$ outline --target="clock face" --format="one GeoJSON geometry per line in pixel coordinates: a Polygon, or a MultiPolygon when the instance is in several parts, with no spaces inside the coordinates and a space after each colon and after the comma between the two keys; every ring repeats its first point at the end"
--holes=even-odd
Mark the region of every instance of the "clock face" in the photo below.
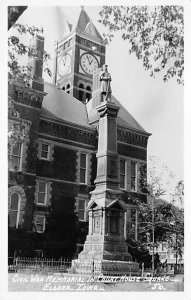
{"type": "Polygon", "coordinates": [[[68,54],[66,54],[62,56],[59,61],[58,68],[58,72],[59,76],[63,76],[70,72],[71,68],[71,56],[68,54]]]}
{"type": "Polygon", "coordinates": [[[82,54],[80,61],[81,62],[81,66],[84,72],[88,74],[92,75],[94,70],[98,69],[98,61],[96,57],[86,52],[87,53],[82,54]]]}

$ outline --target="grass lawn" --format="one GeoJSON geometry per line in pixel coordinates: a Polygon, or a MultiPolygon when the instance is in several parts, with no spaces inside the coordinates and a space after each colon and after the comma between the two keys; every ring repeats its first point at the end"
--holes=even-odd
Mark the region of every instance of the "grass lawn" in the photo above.
{"type": "Polygon", "coordinates": [[[81,275],[65,274],[48,274],[30,273],[32,274],[24,273],[9,273],[8,280],[8,291],[15,291],[54,292],[69,292],[76,291],[82,292],[86,291],[107,292],[119,292],[136,291],[134,292],[143,291],[158,291],[183,291],[184,289],[183,275],[178,275],[174,277],[170,277],[168,281],[163,281],[155,279],[155,281],[151,281],[135,282],[136,278],[131,280],[135,280],[130,282],[128,278],[127,278],[121,282],[102,282],[103,279],[99,280],[96,277],[93,279],[89,277],[81,275]]]}

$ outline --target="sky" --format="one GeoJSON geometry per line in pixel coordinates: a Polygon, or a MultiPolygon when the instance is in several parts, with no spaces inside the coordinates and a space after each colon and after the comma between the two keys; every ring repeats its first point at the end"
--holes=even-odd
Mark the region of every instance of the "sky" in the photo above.
{"type": "MultiPolygon", "coordinates": [[[[178,85],[174,79],[164,83],[161,75],[155,78],[151,78],[148,72],[144,70],[141,61],[137,60],[134,54],[128,54],[129,45],[127,41],[123,41],[120,34],[116,34],[113,40],[106,48],[106,62],[112,77],[112,90],[113,94],[141,125],[146,131],[152,134],[149,139],[148,148],[148,156],[157,156],[176,176],[176,181],[184,179],[183,159],[184,159],[183,149],[184,105],[184,89],[182,85],[178,85]]],[[[52,60],[48,63],[53,72],[54,58],[54,47],[55,41],[59,40],[64,34],[65,21],[67,20],[72,24],[76,23],[81,10],[80,6],[29,6],[18,21],[23,24],[33,25],[39,27],[43,27],[45,40],[45,50],[50,53],[52,60]]],[[[98,21],[101,6],[84,6],[84,8],[101,34],[106,30],[98,21]]],[[[45,75],[44,77],[45,81],[52,81],[52,79],[45,75]]]]}

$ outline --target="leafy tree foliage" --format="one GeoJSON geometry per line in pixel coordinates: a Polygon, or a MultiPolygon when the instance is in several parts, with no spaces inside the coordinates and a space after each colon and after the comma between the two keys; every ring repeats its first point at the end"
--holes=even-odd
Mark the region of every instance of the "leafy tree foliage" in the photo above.
{"type": "Polygon", "coordinates": [[[172,200],[175,205],[179,206],[179,208],[183,208],[184,200],[184,184],[183,180],[180,180],[177,184],[175,188],[175,190],[173,196],[173,200],[172,200]]]}
{"type": "MultiPolygon", "coordinates": [[[[31,66],[27,65],[27,63],[23,63],[23,57],[29,56],[35,56],[35,51],[27,44],[21,40],[27,41],[29,38],[33,38],[36,34],[43,34],[43,28],[38,28],[34,26],[23,25],[12,21],[11,25],[13,30],[8,38],[8,59],[9,81],[13,79],[17,81],[21,86],[29,87],[29,84],[31,80],[31,66]]],[[[8,109],[9,117],[16,120],[16,125],[9,121],[8,136],[8,148],[10,148],[12,143],[18,142],[18,136],[20,139],[20,135],[16,129],[19,125],[17,124],[20,123],[20,129],[22,129],[23,124],[19,114],[14,107],[14,103],[13,99],[9,96],[8,101],[8,109]]],[[[43,64],[45,65],[44,69],[51,77],[51,72],[47,65],[49,58],[50,60],[50,55],[44,50],[43,57],[43,64]]],[[[13,7],[9,7],[8,14],[9,12],[9,19],[12,17],[10,16],[14,10],[13,7]]],[[[11,90],[11,83],[8,88],[11,90]]]]}
{"type": "MultiPolygon", "coordinates": [[[[147,254],[146,249],[153,246],[153,230],[154,232],[154,246],[164,241],[169,248],[174,248],[181,254],[184,243],[184,212],[182,207],[178,206],[176,201],[174,201],[175,196],[180,197],[183,203],[183,181],[178,182],[176,187],[174,183],[174,191],[168,192],[167,190],[171,184],[171,181],[175,180],[174,174],[168,170],[167,166],[159,164],[159,159],[153,156],[148,158],[148,171],[146,171],[146,167],[143,163],[139,173],[140,182],[142,191],[147,192],[147,204],[141,201],[133,195],[131,195],[132,202],[138,206],[138,237],[137,250],[131,249],[132,253],[139,262],[139,257],[142,257],[142,261],[144,261],[146,265],[149,264],[149,258],[147,254]],[[148,176],[145,176],[146,172],[148,176]]],[[[128,242],[130,248],[132,242],[128,242]]]]}
{"type": "Polygon", "coordinates": [[[155,238],[154,242],[157,243],[164,242],[168,243],[169,247],[175,247],[175,242],[174,237],[177,233],[179,235],[180,245],[181,249],[183,247],[184,231],[184,215],[182,210],[170,203],[166,201],[159,199],[155,199],[149,198],[147,204],[139,203],[139,226],[140,224],[139,232],[139,236],[142,243],[148,244],[152,244],[152,231],[154,225],[154,238],[155,238]],[[154,223],[152,223],[152,213],[154,213],[154,223]],[[152,210],[152,201],[154,201],[154,210],[152,210]]]}
{"type": "Polygon", "coordinates": [[[125,6],[103,6],[103,7],[100,13],[101,19],[99,20],[110,32],[105,33],[105,37],[108,42],[114,37],[113,33],[120,31],[123,39],[129,41],[130,47],[129,53],[135,53],[136,57],[141,60],[145,69],[149,71],[150,75],[153,77],[158,73],[162,71],[164,72],[163,78],[164,82],[173,77],[177,78],[177,82],[183,84],[184,62],[184,29],[183,6],[133,6],[129,7],[125,6]]]}
{"type": "MultiPolygon", "coordinates": [[[[24,34],[25,40],[29,39],[29,37],[33,38],[36,34],[43,34],[43,28],[38,28],[34,26],[23,25],[17,23],[13,25],[13,28],[16,29],[15,34],[8,37],[8,60],[9,76],[12,78],[16,79],[19,83],[23,85],[27,85],[29,82],[31,78],[31,68],[28,64],[23,64],[22,61],[21,57],[24,56],[35,56],[35,51],[29,45],[25,44],[21,41],[24,34]]],[[[49,76],[51,76],[51,72],[49,68],[47,67],[47,63],[50,58],[50,54],[45,51],[44,50],[43,57],[43,62],[45,65],[44,71],[46,71],[47,72],[49,76]]]]}

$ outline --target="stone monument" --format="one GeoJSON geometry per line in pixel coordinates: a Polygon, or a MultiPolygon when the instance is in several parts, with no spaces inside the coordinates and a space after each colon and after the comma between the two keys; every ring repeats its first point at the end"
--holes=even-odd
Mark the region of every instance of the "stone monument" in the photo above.
{"type": "MultiPolygon", "coordinates": [[[[124,213],[126,209],[126,206],[122,199],[122,192],[119,186],[118,164],[117,141],[117,117],[119,109],[114,102],[108,101],[106,96],[104,101],[102,102],[100,97],[101,89],[96,91],[96,103],[100,104],[96,107],[99,117],[99,133],[98,142],[97,165],[97,174],[95,182],[95,188],[91,193],[91,198],[87,208],[89,213],[89,231],[84,246],[83,251],[78,255],[78,259],[72,261],[72,265],[78,273],[91,273],[90,263],[96,262],[95,273],[106,275],[115,275],[134,274],[138,273],[138,264],[132,261],[132,257],[128,252],[128,248],[125,242],[124,231],[124,213]]],[[[99,78],[99,72],[97,72],[94,80],[100,87],[99,78]]]]}

